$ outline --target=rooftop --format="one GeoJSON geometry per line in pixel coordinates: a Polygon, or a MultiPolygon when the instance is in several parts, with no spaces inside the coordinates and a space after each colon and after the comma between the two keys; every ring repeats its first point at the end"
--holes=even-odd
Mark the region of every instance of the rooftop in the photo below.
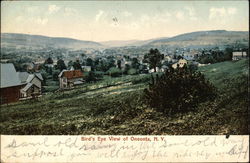
{"type": "Polygon", "coordinates": [[[0,88],[4,88],[9,87],[21,85],[21,81],[20,81],[17,73],[13,64],[11,63],[1,63],[1,70],[0,68],[1,75],[1,79],[0,88]]]}

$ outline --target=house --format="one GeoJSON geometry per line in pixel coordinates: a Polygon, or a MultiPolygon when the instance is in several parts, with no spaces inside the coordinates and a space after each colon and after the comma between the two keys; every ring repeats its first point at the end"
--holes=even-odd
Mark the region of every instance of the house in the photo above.
{"type": "Polygon", "coordinates": [[[180,59],[178,62],[173,64],[172,66],[175,70],[178,66],[181,68],[185,66],[183,65],[186,65],[188,63],[187,60],[183,59],[180,59]]]}
{"type": "Polygon", "coordinates": [[[19,100],[20,96],[21,83],[18,77],[17,73],[13,64],[11,63],[1,63],[1,68],[0,70],[1,74],[0,91],[0,103],[3,104],[7,103],[16,102],[19,100]]]}
{"type": "MultiPolygon", "coordinates": [[[[164,72],[166,70],[163,68],[156,67],[156,72],[164,72]]],[[[150,73],[154,73],[155,72],[154,69],[150,69],[149,72],[150,73]]]]}
{"type": "Polygon", "coordinates": [[[84,80],[83,82],[83,74],[81,70],[64,70],[57,76],[59,77],[60,87],[62,89],[66,88],[70,88],[76,85],[83,84],[84,80]]]}
{"type": "Polygon", "coordinates": [[[91,66],[81,66],[81,67],[84,72],[88,72],[91,71],[91,66]]]}
{"type": "Polygon", "coordinates": [[[247,53],[245,52],[233,52],[232,56],[232,60],[239,60],[245,58],[247,58],[247,53]]]}
{"type": "Polygon", "coordinates": [[[20,91],[22,99],[23,98],[31,97],[37,95],[41,95],[42,93],[42,86],[43,78],[41,74],[39,73],[30,74],[26,72],[17,72],[19,79],[20,80],[22,85],[22,89],[20,91]]]}

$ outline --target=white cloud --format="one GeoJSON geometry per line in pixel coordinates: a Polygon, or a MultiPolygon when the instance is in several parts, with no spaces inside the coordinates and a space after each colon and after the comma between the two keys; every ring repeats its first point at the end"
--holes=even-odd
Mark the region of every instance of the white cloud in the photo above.
{"type": "Polygon", "coordinates": [[[23,16],[18,16],[14,19],[18,22],[20,22],[24,20],[23,16]]]}
{"type": "Polygon", "coordinates": [[[26,10],[26,11],[31,13],[35,12],[39,9],[38,6],[29,6],[31,7],[27,7],[26,10]]]}
{"type": "Polygon", "coordinates": [[[35,22],[40,25],[46,25],[48,21],[48,19],[46,18],[39,18],[35,19],[35,22]]]}
{"type": "Polygon", "coordinates": [[[237,9],[235,8],[231,8],[233,7],[227,9],[228,14],[232,15],[236,14],[237,9]]]}
{"type": "Polygon", "coordinates": [[[212,19],[222,18],[228,16],[234,15],[236,12],[237,11],[236,8],[231,8],[233,7],[229,8],[227,8],[221,7],[223,8],[218,8],[212,7],[211,9],[210,7],[209,13],[209,17],[210,21],[212,19]]]}
{"type": "Polygon", "coordinates": [[[96,16],[95,15],[95,20],[98,21],[99,21],[102,16],[103,16],[104,12],[103,10],[99,10],[96,16]]]}
{"type": "Polygon", "coordinates": [[[181,11],[177,11],[175,15],[177,19],[182,20],[184,19],[184,13],[181,11]]]}
{"type": "Polygon", "coordinates": [[[132,13],[127,11],[123,11],[125,12],[122,12],[122,15],[126,17],[132,16],[132,13]]]}
{"type": "Polygon", "coordinates": [[[77,10],[75,9],[66,7],[65,9],[64,7],[64,14],[67,16],[71,16],[76,14],[77,12],[77,10]]]}
{"type": "Polygon", "coordinates": [[[49,5],[48,8],[48,12],[51,14],[56,12],[60,10],[60,9],[61,8],[56,5],[49,5]]]}
{"type": "Polygon", "coordinates": [[[185,7],[185,10],[187,10],[189,17],[190,20],[194,20],[194,21],[198,19],[196,16],[196,12],[194,8],[192,7],[185,7]]]}

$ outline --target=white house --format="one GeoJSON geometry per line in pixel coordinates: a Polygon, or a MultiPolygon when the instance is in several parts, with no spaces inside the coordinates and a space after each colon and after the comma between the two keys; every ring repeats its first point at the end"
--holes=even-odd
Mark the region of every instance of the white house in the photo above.
{"type": "Polygon", "coordinates": [[[185,66],[185,64],[186,66],[188,62],[186,62],[188,61],[184,59],[180,59],[178,62],[173,64],[172,67],[173,68],[175,69],[179,66],[181,68],[185,66]]]}
{"type": "Polygon", "coordinates": [[[22,89],[20,91],[22,99],[23,98],[25,98],[30,97],[34,95],[41,95],[42,91],[42,84],[43,78],[41,74],[39,73],[30,74],[26,72],[19,72],[17,73],[22,85],[23,85],[22,89]]]}
{"type": "Polygon", "coordinates": [[[247,58],[247,53],[245,52],[233,52],[232,56],[232,60],[239,60],[245,58],[247,58]]]}
{"type": "Polygon", "coordinates": [[[91,71],[91,66],[81,66],[81,67],[84,72],[88,72],[91,71]]]}

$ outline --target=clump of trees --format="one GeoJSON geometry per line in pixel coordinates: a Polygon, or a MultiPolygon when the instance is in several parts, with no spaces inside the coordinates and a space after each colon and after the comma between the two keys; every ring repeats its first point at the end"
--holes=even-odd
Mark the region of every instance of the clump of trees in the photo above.
{"type": "Polygon", "coordinates": [[[111,76],[112,77],[120,77],[118,76],[122,75],[122,70],[120,70],[120,69],[115,67],[111,67],[106,73],[106,74],[111,76]]]}
{"type": "Polygon", "coordinates": [[[145,96],[147,104],[152,107],[166,114],[170,115],[179,112],[185,112],[194,110],[199,103],[214,99],[216,96],[216,89],[209,81],[205,79],[204,75],[197,71],[195,71],[185,66],[184,68],[180,68],[174,69],[171,68],[165,72],[166,73],[160,76],[156,75],[154,78],[152,75],[152,83],[149,84],[149,88],[145,90],[145,96]]]}
{"type": "Polygon", "coordinates": [[[152,68],[153,68],[155,73],[156,71],[156,67],[160,67],[161,66],[161,62],[164,58],[164,54],[161,54],[158,49],[150,49],[149,53],[147,53],[144,57],[144,58],[143,62],[145,63],[149,63],[151,69],[152,68]]]}

